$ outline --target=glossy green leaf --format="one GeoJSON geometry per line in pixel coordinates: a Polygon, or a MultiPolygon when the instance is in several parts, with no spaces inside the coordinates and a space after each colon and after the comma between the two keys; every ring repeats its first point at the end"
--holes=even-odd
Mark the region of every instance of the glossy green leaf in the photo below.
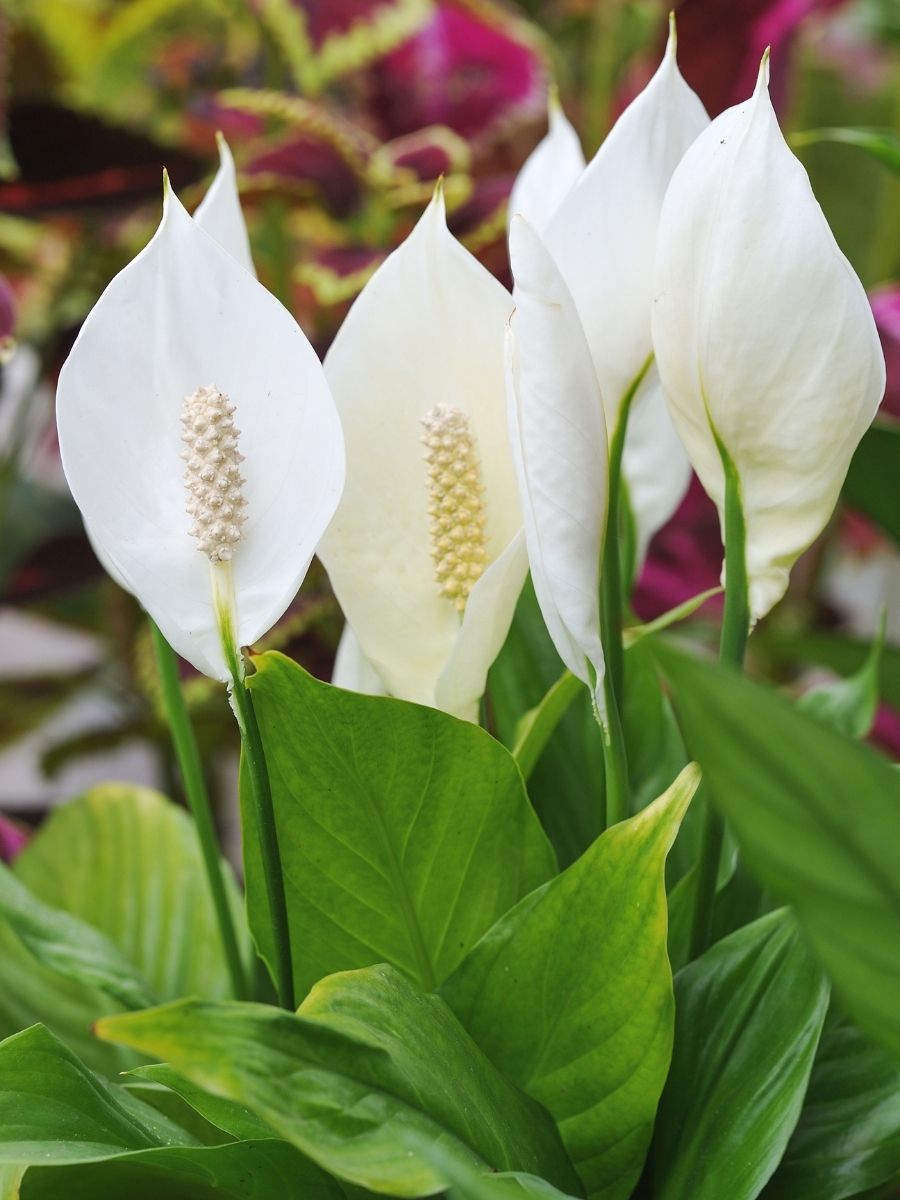
{"type": "MultiPolygon", "coordinates": [[[[106,785],[53,812],[16,860],[12,871],[39,901],[95,928],[94,946],[106,938],[157,997],[171,998],[190,993],[228,995],[229,984],[193,827],[187,815],[157,793],[128,785],[106,785]]],[[[116,999],[109,991],[63,974],[42,963],[20,940],[8,923],[0,920],[0,1037],[42,1021],[91,1067],[112,1076],[137,1062],[133,1053],[98,1042],[90,1033],[94,1019],[130,1005],[127,984],[116,999]]],[[[74,946],[75,954],[89,954],[88,940],[74,946]]]]}
{"type": "Polygon", "coordinates": [[[153,1081],[171,1090],[207,1120],[222,1131],[240,1140],[259,1140],[274,1136],[272,1128],[244,1105],[207,1091],[181,1076],[166,1063],[159,1063],[139,1067],[128,1073],[130,1079],[153,1081]]]}
{"type": "Polygon", "coordinates": [[[866,152],[893,172],[900,174],[900,136],[892,129],[828,127],[797,132],[792,135],[791,144],[797,148],[823,143],[836,143],[856,147],[866,152]]]}
{"type": "MultiPolygon", "coordinates": [[[[553,731],[528,777],[528,793],[563,867],[571,863],[593,842],[603,827],[604,801],[603,748],[587,689],[581,687],[553,731]]],[[[529,711],[538,707],[560,676],[562,664],[548,634],[529,578],[523,590],[505,645],[489,673],[488,702],[488,725],[509,748],[515,746],[521,722],[529,711]]]]}
{"type": "Polygon", "coordinates": [[[776,1168],[797,1122],[828,1004],[828,988],[820,969],[805,949],[788,910],[779,910],[727,937],[677,975],[675,985],[677,1018],[671,1069],[658,1113],[652,1151],[654,1200],[753,1200],[776,1168]]]}
{"type": "Polygon", "coordinates": [[[127,1151],[177,1144],[191,1145],[191,1136],[156,1111],[94,1073],[44,1027],[35,1026],[0,1042],[0,1162],[8,1164],[63,1163],[98,1160],[127,1151]]]}
{"type": "Polygon", "coordinates": [[[449,1185],[448,1195],[454,1200],[520,1200],[524,1197],[532,1197],[536,1200],[575,1200],[539,1177],[517,1173],[494,1173],[486,1174],[446,1152],[438,1145],[418,1142],[417,1148],[447,1180],[449,1185]]]}
{"type": "Polygon", "coordinates": [[[326,1170],[352,1183],[400,1197],[428,1195],[445,1187],[445,1179],[410,1142],[418,1136],[483,1169],[516,1170],[545,1177],[564,1189],[576,1187],[574,1174],[549,1115],[509,1084],[474,1044],[439,997],[418,992],[396,969],[384,965],[330,976],[315,986],[296,1014],[261,1005],[185,1002],[141,1013],[125,1014],[99,1022],[98,1034],[165,1059],[180,1074],[206,1090],[245,1105],[326,1170]]]}
{"type": "Polygon", "coordinates": [[[850,676],[808,691],[798,699],[796,707],[815,716],[848,737],[861,739],[869,733],[874,723],[879,703],[879,678],[881,658],[884,645],[885,622],[882,621],[880,632],[873,642],[870,652],[861,668],[850,676]]]}
{"type": "MultiPolygon", "coordinates": [[[[271,777],[291,929],[296,994],[302,997],[319,978],[336,971],[389,961],[428,990],[447,975],[479,937],[510,906],[556,871],[552,850],[527,799],[518,767],[507,751],[482,730],[433,709],[396,700],[347,692],[317,681],[285,657],[271,652],[256,659],[257,671],[250,681],[271,777]]],[[[249,835],[245,852],[250,923],[265,956],[272,954],[270,922],[256,838],[249,835]]]]}
{"type": "Polygon", "coordinates": [[[900,507],[896,502],[895,490],[900,464],[900,423],[877,422],[865,434],[852,460],[843,489],[844,499],[877,522],[895,541],[900,542],[900,507]]]}
{"type": "Polygon", "coordinates": [[[567,669],[548,690],[538,705],[526,712],[518,722],[512,751],[525,780],[527,781],[558,724],[583,686],[582,682],[567,669]]]}
{"type": "Polygon", "coordinates": [[[53,1169],[29,1168],[21,1188],[21,1200],[123,1200],[303,1200],[344,1200],[346,1194],[340,1185],[285,1142],[270,1140],[188,1148],[176,1147],[139,1151],[105,1161],[53,1169]]]}
{"type": "MultiPolygon", "coordinates": [[[[155,791],[131,785],[109,784],[94,788],[83,797],[54,811],[15,862],[15,873],[38,898],[96,927],[134,964],[161,1000],[196,994],[214,998],[229,996],[230,985],[195,830],[187,814],[155,791]]],[[[240,906],[234,884],[230,889],[235,910],[240,906]]]]}
{"type": "Polygon", "coordinates": [[[126,1008],[140,1008],[155,1002],[148,986],[134,967],[110,940],[91,926],[58,909],[43,903],[4,865],[0,864],[0,915],[24,945],[42,965],[75,982],[103,992],[126,1008]]]}
{"type": "Polygon", "coordinates": [[[636,816],[611,828],[572,866],[541,890],[527,897],[484,937],[443,987],[442,993],[474,1038],[504,1074],[541,1102],[553,1115],[589,1197],[615,1200],[629,1196],[641,1171],[669,1061],[674,1017],[671,974],[666,952],[665,858],[700,778],[694,766],[688,767],[665,795],[636,816]]]}
{"type": "Polygon", "coordinates": [[[723,812],[740,843],[746,863],[777,899],[791,903],[810,943],[829,972],[850,1015],[874,1037],[900,1054],[900,897],[897,847],[900,843],[900,775],[869,748],[849,740],[793,707],[769,690],[722,667],[659,647],[657,651],[672,685],[674,703],[690,750],[702,766],[711,795],[723,812]]]}
{"type": "Polygon", "coordinates": [[[900,1175],[900,1065],[846,1020],[829,1017],[822,1035],[800,1119],[778,1169],[763,1194],[765,1200],[841,1200],[876,1187],[900,1175]]]}

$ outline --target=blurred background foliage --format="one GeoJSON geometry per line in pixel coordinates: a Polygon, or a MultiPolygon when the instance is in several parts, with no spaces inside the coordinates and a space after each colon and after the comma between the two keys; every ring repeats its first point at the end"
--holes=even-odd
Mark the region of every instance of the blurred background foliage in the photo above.
{"type": "MultiPolygon", "coordinates": [[[[87,0],[0,0],[0,531],[0,808],[29,820],[46,806],[101,778],[115,776],[176,786],[159,716],[148,638],[137,606],[103,575],[86,541],[60,471],[53,422],[54,379],[85,314],[111,277],[145,244],[159,219],[163,165],[188,205],[196,203],[216,170],[216,130],[225,132],[234,154],[258,272],[324,353],[349,304],[383,257],[403,238],[443,175],[452,231],[507,284],[506,200],[516,172],[545,129],[548,87],[554,83],[590,154],[655,68],[663,45],[667,5],[659,0],[87,0]]],[[[900,490],[900,449],[890,415],[900,416],[900,32],[897,0],[683,0],[677,4],[680,66],[713,115],[750,94],[762,50],[771,43],[773,97],[840,243],[870,291],[890,364],[884,425],[864,442],[848,484],[849,504],[795,571],[791,591],[754,640],[751,666],[798,690],[826,668],[843,674],[859,665],[884,605],[889,609],[877,740],[896,753],[900,747],[900,490]]],[[[715,513],[695,486],[671,524],[657,537],[634,600],[645,619],[718,582],[721,550],[715,513]]],[[[313,571],[293,607],[264,644],[288,649],[311,670],[327,677],[341,621],[321,571],[313,571]]],[[[559,673],[526,595],[506,655],[528,704],[559,673]]],[[[189,691],[206,748],[233,736],[220,689],[191,677],[189,691]]],[[[513,725],[506,672],[495,673],[497,729],[513,725]]]]}

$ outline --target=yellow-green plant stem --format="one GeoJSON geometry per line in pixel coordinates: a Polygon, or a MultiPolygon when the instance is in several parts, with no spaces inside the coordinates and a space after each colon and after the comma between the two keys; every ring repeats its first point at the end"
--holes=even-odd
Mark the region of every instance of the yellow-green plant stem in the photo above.
{"type": "Polygon", "coordinates": [[[232,681],[231,700],[239,728],[254,826],[258,838],[274,952],[271,968],[278,1004],[291,1011],[295,1008],[292,959],[286,898],[274,807],[266,759],[251,694],[246,685],[244,666],[238,646],[234,615],[235,601],[230,562],[211,566],[211,580],[222,648],[232,681]]]}
{"type": "Polygon", "coordinates": [[[600,630],[605,662],[604,691],[607,713],[604,735],[604,756],[606,783],[606,827],[627,818],[630,808],[630,786],[621,717],[624,687],[623,596],[619,522],[619,507],[622,485],[622,461],[631,404],[652,362],[652,354],[644,363],[623,397],[614,434],[610,441],[609,453],[607,526],[601,568],[600,595],[600,630]]]}
{"type": "Polygon", "coordinates": [[[218,923],[223,949],[234,994],[237,999],[247,999],[249,995],[244,965],[241,956],[223,874],[223,866],[197,745],[180,681],[176,655],[152,619],[150,627],[160,681],[162,700],[180,770],[186,798],[196,827],[209,888],[218,923]]]}
{"type": "Polygon", "coordinates": [[[232,697],[240,729],[250,795],[259,841],[274,948],[273,975],[279,1005],[291,1011],[295,1008],[294,997],[292,957],[284,882],[270,782],[262,741],[251,695],[243,679],[235,678],[232,697]]]}
{"type": "MultiPolygon", "coordinates": [[[[746,561],[746,532],[741,499],[739,476],[724,447],[720,444],[719,449],[725,471],[725,600],[720,642],[720,661],[741,669],[750,625],[749,594],[746,561]]],[[[724,835],[724,822],[708,796],[704,796],[703,820],[691,932],[690,953],[691,960],[703,953],[710,944],[713,914],[724,835]]]]}

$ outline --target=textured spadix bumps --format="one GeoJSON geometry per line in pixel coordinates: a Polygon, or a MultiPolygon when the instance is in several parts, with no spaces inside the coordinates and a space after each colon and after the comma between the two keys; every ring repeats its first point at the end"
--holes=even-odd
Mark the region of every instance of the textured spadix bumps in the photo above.
{"type": "Polygon", "coordinates": [[[217,602],[233,597],[234,611],[228,614],[237,645],[252,644],[279,618],[295,594],[339,498],[343,482],[343,444],[337,415],[318,359],[291,314],[193,220],[168,190],[161,225],[148,246],[112,281],[88,317],[60,376],[57,407],[62,459],[70,487],[103,557],[160,627],[169,644],[204,673],[223,680],[231,677],[220,639],[217,602]],[[184,447],[182,416],[191,415],[192,446],[184,447]],[[201,410],[214,438],[193,426],[201,410]],[[237,431],[244,460],[238,470],[237,431]],[[212,498],[222,496],[217,517],[212,498]]]}
{"type": "Polygon", "coordinates": [[[515,478],[506,429],[503,372],[503,340],[512,305],[508,292],[449,234],[439,193],[405,242],[385,262],[357,299],[326,358],[325,371],[343,420],[348,456],[348,487],[319,550],[338,599],[363,653],[394,696],[436,706],[459,716],[475,720],[488,669],[504,641],[527,569],[515,478]]]}
{"type": "Polygon", "coordinates": [[[704,487],[723,513],[724,475],[717,438],[737,468],[747,532],[746,556],[753,618],[762,617],[785,592],[791,565],[824,527],[834,507],[854,449],[875,414],[884,388],[884,363],[870,307],[861,284],[838,247],[810,187],[806,172],[784,142],[769,97],[765,61],[752,99],[723,113],[698,139],[674,174],[661,215],[654,288],[653,339],[657,362],[673,418],[704,487]]]}

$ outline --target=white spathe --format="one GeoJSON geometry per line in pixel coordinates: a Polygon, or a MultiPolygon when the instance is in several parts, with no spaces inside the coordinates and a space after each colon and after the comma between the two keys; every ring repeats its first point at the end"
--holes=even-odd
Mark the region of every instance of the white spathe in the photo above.
{"type": "Polygon", "coordinates": [[[603,688],[604,662],[600,639],[599,602],[599,569],[606,523],[608,454],[607,432],[599,386],[585,335],[571,296],[556,265],[535,230],[519,215],[513,218],[510,234],[510,252],[516,283],[514,295],[516,306],[508,334],[507,380],[510,430],[517,470],[531,572],[542,615],[561,660],[592,690],[599,714],[605,713],[603,688]]]}
{"type": "MultiPolygon", "coordinates": [[[[194,220],[211,236],[243,267],[255,276],[248,234],[240,203],[234,162],[229,146],[220,132],[216,137],[219,154],[219,166],[205,196],[193,214],[194,220]]],[[[113,580],[125,591],[130,591],[127,581],[121,577],[115,565],[106,554],[101,544],[94,536],[90,525],[85,517],[85,533],[98,560],[113,580]]]]}
{"type": "Polygon", "coordinates": [[[521,514],[507,432],[503,369],[503,340],[513,301],[507,292],[455,239],[447,229],[443,201],[439,190],[408,238],[389,256],[356,299],[325,359],[325,371],[344,425],[348,464],[347,488],[319,551],[340,604],[366,658],[392,695],[430,705],[474,721],[489,667],[503,644],[527,569],[521,514]],[[428,509],[429,492],[422,419],[439,404],[463,412],[475,441],[484,493],[486,568],[472,589],[462,616],[436,583],[428,509]]]}
{"type": "Polygon", "coordinates": [[[250,645],[271,627],[293,599],[340,497],[344,475],[343,441],[337,413],[317,357],[291,314],[189,216],[172,192],[166,189],[162,222],[150,243],[108,286],[86,320],[60,375],[57,404],[61,456],[70,488],[103,555],[181,655],[206,674],[222,680],[229,678],[216,618],[209,560],[196,547],[186,506],[181,418],[185,397],[211,383],[235,404],[248,518],[232,562],[237,643],[250,645]]]}
{"type": "Polygon", "coordinates": [[[555,92],[551,93],[548,109],[548,132],[520,169],[510,194],[508,206],[509,222],[517,215],[522,215],[538,233],[542,233],[565,197],[583,174],[586,164],[578,134],[566,117],[555,92]]]}
{"type": "Polygon", "coordinates": [[[657,360],[673,418],[698,476],[724,517],[724,472],[716,442],[717,434],[738,470],[746,528],[751,611],[755,620],[766,614],[784,593],[792,564],[822,530],[831,515],[855,447],[874,416],[885,388],[884,360],[868,300],[858,278],[837,245],[801,165],[785,144],[768,94],[766,58],[752,99],[723,113],[697,141],[675,173],[662,212],[654,287],[653,336],[657,360]]]}
{"type": "MultiPolygon", "coordinates": [[[[559,198],[561,180],[569,178],[559,163],[573,161],[565,149],[571,127],[552,120],[548,134],[523,167],[512,194],[511,212],[520,211],[541,234],[572,295],[590,349],[603,398],[609,435],[616,430],[624,399],[652,355],[650,316],[657,229],[664,196],[675,168],[690,145],[710,123],[702,104],[677,70],[674,22],[663,61],[648,85],[624,111],[583,173],[558,201],[553,214],[542,229],[539,206],[530,198],[540,194],[559,198]]],[[[622,468],[636,525],[639,563],[653,534],[669,519],[682,499],[690,479],[690,464],[668,414],[655,366],[651,362],[632,402],[622,468]]]]}

